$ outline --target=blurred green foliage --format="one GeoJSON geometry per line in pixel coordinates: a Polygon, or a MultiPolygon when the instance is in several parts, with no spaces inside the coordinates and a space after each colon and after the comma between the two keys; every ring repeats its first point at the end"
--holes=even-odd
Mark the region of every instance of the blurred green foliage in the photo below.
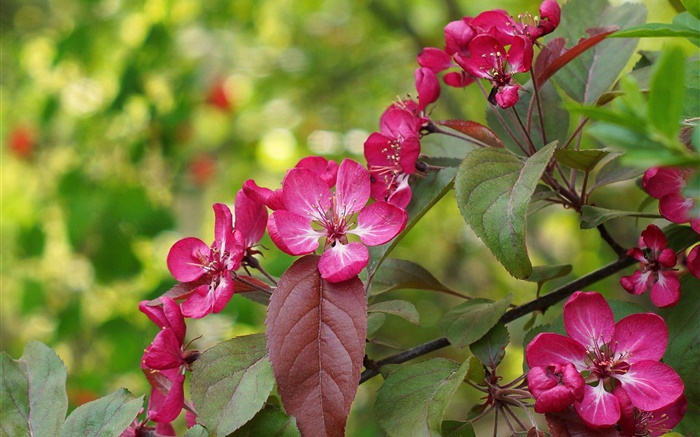
{"type": "MultiPolygon", "coordinates": [[[[149,388],[139,369],[140,356],[158,329],[136,310],[139,301],[156,297],[174,284],[164,262],[170,246],[184,235],[212,239],[212,202],[231,202],[243,181],[252,177],[262,186],[277,187],[285,170],[307,154],[362,159],[362,142],[377,128],[379,115],[395,96],[412,93],[415,56],[424,46],[441,46],[445,23],[497,6],[513,13],[537,9],[539,1],[487,1],[379,0],[213,0],[7,0],[0,11],[0,71],[2,154],[0,348],[18,357],[26,341],[37,338],[55,348],[68,366],[70,408],[124,386],[139,395],[149,388]]],[[[394,252],[395,257],[418,261],[448,286],[465,294],[500,299],[513,291],[515,304],[534,298],[537,285],[513,281],[465,225],[450,194],[417,225],[394,252]]],[[[614,257],[589,231],[579,231],[577,218],[571,211],[552,211],[532,218],[533,239],[528,244],[535,265],[573,263],[572,277],[586,273],[614,257]]],[[[381,331],[404,348],[439,336],[439,318],[460,300],[419,291],[394,291],[385,298],[405,297],[415,303],[421,318],[420,328],[390,316],[381,331]]],[[[201,349],[235,335],[263,331],[264,308],[237,295],[222,314],[190,322],[188,337],[204,336],[194,344],[201,349]]],[[[444,92],[433,116],[484,120],[485,103],[475,87],[465,90],[444,92]]],[[[359,436],[378,433],[371,411],[378,380],[361,386],[351,418],[351,432],[359,436]]],[[[614,194],[616,208],[637,208],[644,196],[633,184],[596,191],[597,202],[604,207],[614,194]]],[[[262,262],[270,273],[280,275],[292,260],[268,249],[262,262]]],[[[637,236],[631,218],[611,227],[622,242],[632,246],[637,236]]],[[[669,3],[649,0],[655,21],[669,21],[674,12],[669,3]]],[[[506,359],[516,375],[523,359],[516,346],[506,359]]],[[[371,344],[367,355],[378,358],[394,351],[390,347],[371,344]]],[[[598,288],[612,296],[623,296],[614,278],[598,288]]],[[[450,409],[466,408],[466,401],[455,401],[450,409]]],[[[660,41],[649,41],[646,48],[659,48],[660,41]]]]}

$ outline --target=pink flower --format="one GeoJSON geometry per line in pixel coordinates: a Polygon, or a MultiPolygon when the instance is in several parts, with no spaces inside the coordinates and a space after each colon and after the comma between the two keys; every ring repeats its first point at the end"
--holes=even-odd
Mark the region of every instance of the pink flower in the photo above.
{"type": "MultiPolygon", "coordinates": [[[[260,187],[251,179],[244,182],[242,189],[247,196],[252,200],[266,206],[272,210],[285,209],[284,203],[282,199],[282,189],[272,190],[268,188],[260,187]]],[[[297,163],[295,168],[305,168],[311,170],[322,178],[328,185],[330,189],[335,183],[338,167],[337,162],[318,156],[310,156],[304,158],[297,163]]]]}
{"type": "Polygon", "coordinates": [[[507,52],[500,41],[489,35],[478,35],[469,44],[470,55],[466,57],[455,55],[456,62],[472,75],[490,80],[492,84],[492,90],[489,96],[489,102],[504,108],[512,107],[518,100],[518,90],[522,87],[512,78],[513,74],[530,70],[532,61],[533,53],[532,45],[527,38],[517,35],[513,37],[511,45],[507,52]]]}
{"type": "Polygon", "coordinates": [[[675,266],[677,261],[676,253],[671,249],[666,247],[666,238],[663,232],[656,225],[649,225],[641,234],[640,248],[631,248],[626,254],[640,262],[640,270],[635,271],[634,275],[622,277],[620,282],[625,290],[638,296],[651,287],[651,300],[657,307],[668,307],[677,304],[680,299],[680,282],[676,274],[675,266]]]}
{"type": "Polygon", "coordinates": [[[653,411],[665,407],[678,399],[682,394],[684,387],[682,380],[670,366],[659,362],[665,351],[668,339],[668,332],[664,320],[658,315],[651,313],[629,315],[615,324],[612,311],[600,293],[575,292],[565,305],[563,313],[565,328],[570,337],[552,333],[542,333],[536,336],[526,349],[526,361],[532,367],[571,363],[581,373],[587,383],[582,400],[574,402],[574,407],[581,418],[588,426],[596,428],[613,426],[621,417],[620,401],[612,390],[617,386],[623,387],[637,409],[644,411],[653,411]]]}
{"type": "Polygon", "coordinates": [[[687,256],[687,265],[689,272],[695,276],[695,277],[700,278],[700,245],[697,245],[691,249],[687,256]]]}
{"type": "Polygon", "coordinates": [[[161,370],[177,368],[189,365],[187,361],[188,357],[184,350],[184,343],[186,328],[183,316],[180,311],[180,307],[175,301],[168,297],[161,297],[162,306],[148,306],[148,301],[142,301],[139,305],[139,309],[158,325],[162,328],[151,344],[145,351],[143,358],[143,363],[146,368],[161,370]]]}
{"type": "Polygon", "coordinates": [[[440,92],[440,85],[435,72],[429,68],[422,67],[415,70],[414,74],[416,86],[418,93],[418,108],[422,113],[429,104],[434,102],[439,98],[440,92]]]}
{"type": "Polygon", "coordinates": [[[169,423],[175,420],[180,413],[185,403],[184,392],[184,384],[185,376],[181,369],[153,370],[155,369],[142,368],[152,388],[148,403],[148,418],[154,422],[163,423],[169,423]]]}
{"type": "Polygon", "coordinates": [[[267,226],[268,213],[265,205],[252,199],[241,188],[236,195],[234,208],[235,212],[235,220],[234,227],[235,231],[239,232],[243,241],[244,255],[242,262],[245,265],[257,265],[257,260],[253,259],[255,254],[260,253],[252,248],[262,239],[267,226]]]}
{"type": "MultiPolygon", "coordinates": [[[[474,78],[461,69],[453,60],[451,54],[444,50],[432,47],[427,47],[422,50],[417,57],[417,61],[421,67],[431,69],[434,73],[438,73],[456,66],[460,70],[449,72],[443,76],[443,80],[446,85],[459,88],[467,86],[474,82],[474,78]]],[[[419,99],[420,97],[420,87],[419,89],[419,99]]]]}
{"type": "Polygon", "coordinates": [[[215,241],[208,247],[202,240],[192,237],[186,238],[176,242],[170,250],[167,259],[168,268],[175,279],[183,283],[191,283],[195,287],[182,304],[182,312],[185,317],[194,318],[200,318],[210,313],[219,313],[230,300],[234,292],[234,284],[230,274],[239,267],[244,254],[244,245],[243,238],[240,232],[234,232],[232,225],[232,217],[230,209],[224,204],[217,203],[213,206],[215,213],[215,241]]]}
{"type": "Polygon", "coordinates": [[[379,132],[372,133],[364,144],[364,153],[371,176],[371,197],[376,200],[381,200],[404,209],[410,201],[412,192],[408,184],[408,177],[416,171],[416,165],[420,152],[420,129],[424,120],[415,116],[412,112],[401,107],[393,105],[386,110],[381,119],[379,132]]]}
{"type": "Polygon", "coordinates": [[[293,255],[311,254],[319,245],[319,237],[324,239],[324,251],[319,262],[319,270],[323,278],[331,282],[340,282],[356,276],[367,264],[369,257],[366,245],[372,246],[382,244],[392,239],[405,227],[407,216],[404,210],[382,201],[365,206],[370,196],[370,173],[357,162],[346,159],[339,166],[334,194],[319,175],[308,169],[294,168],[287,173],[283,182],[282,195],[286,209],[275,210],[269,218],[268,229],[273,242],[284,252],[293,255]],[[348,234],[358,235],[362,243],[348,241],[348,234]],[[356,226],[353,216],[357,213],[356,226]]]}
{"type": "Polygon", "coordinates": [[[689,222],[691,226],[696,232],[700,233],[700,218],[692,218],[689,213],[695,208],[695,199],[683,196],[682,191],[695,172],[691,169],[682,169],[671,167],[652,167],[646,171],[642,179],[642,183],[646,191],[653,197],[659,200],[659,211],[665,218],[674,223],[681,224],[689,222]]]}
{"type": "Polygon", "coordinates": [[[620,387],[616,387],[614,393],[620,402],[621,408],[621,418],[618,424],[621,428],[620,435],[627,437],[660,436],[671,431],[675,425],[679,423],[684,416],[687,408],[687,399],[685,395],[681,395],[676,401],[667,406],[657,410],[651,411],[642,411],[635,407],[624,389],[620,387]]]}
{"type": "Polygon", "coordinates": [[[571,363],[560,364],[556,363],[543,367],[534,367],[527,373],[528,388],[535,398],[535,404],[534,408],[537,413],[542,413],[559,412],[563,411],[575,402],[583,399],[585,382],[583,378],[571,363]]]}

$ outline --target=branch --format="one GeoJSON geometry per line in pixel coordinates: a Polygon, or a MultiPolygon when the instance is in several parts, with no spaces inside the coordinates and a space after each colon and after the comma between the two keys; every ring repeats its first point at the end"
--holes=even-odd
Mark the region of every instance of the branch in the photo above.
{"type": "MultiPolygon", "coordinates": [[[[575,292],[591,285],[628,267],[636,262],[632,257],[623,257],[605,266],[567,284],[555,290],[548,294],[523,305],[517,307],[507,312],[501,317],[500,322],[506,324],[535,311],[544,311],[551,306],[563,300],[575,292]]],[[[440,349],[450,345],[449,341],[443,337],[423,344],[376,362],[371,368],[367,368],[361,375],[360,384],[378,375],[381,367],[388,364],[399,364],[440,349]]]]}

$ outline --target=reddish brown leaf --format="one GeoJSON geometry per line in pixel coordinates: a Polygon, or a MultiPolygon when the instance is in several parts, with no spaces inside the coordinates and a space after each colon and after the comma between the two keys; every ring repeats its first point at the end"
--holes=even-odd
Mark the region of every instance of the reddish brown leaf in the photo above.
{"type": "Polygon", "coordinates": [[[362,283],[357,277],[341,283],[330,283],[321,279],[318,269],[319,256],[309,255],[296,261],[281,277],[277,288],[272,296],[267,315],[267,342],[272,365],[282,402],[287,412],[295,417],[302,436],[343,436],[348,415],[357,390],[364,353],[367,320],[365,291],[362,283]]]}
{"type": "Polygon", "coordinates": [[[249,292],[260,291],[270,293],[275,290],[271,286],[264,282],[258,279],[251,276],[241,275],[237,275],[233,277],[235,293],[244,293],[249,292]]]}
{"type": "Polygon", "coordinates": [[[435,122],[436,124],[443,125],[460,132],[466,135],[482,142],[492,147],[499,148],[504,148],[504,144],[501,140],[492,130],[485,126],[473,121],[463,120],[440,120],[435,122]]]}
{"type": "Polygon", "coordinates": [[[536,61],[536,68],[539,73],[537,77],[537,84],[540,86],[558,71],[582,53],[596,45],[608,36],[619,29],[615,26],[609,26],[611,27],[586,29],[591,36],[588,38],[581,39],[577,45],[568,50],[562,47],[560,41],[555,42],[558,38],[552,41],[547,45],[549,49],[546,54],[544,49],[536,61]],[[540,71],[541,65],[545,66],[544,71],[540,71]],[[539,58],[542,56],[546,56],[541,62],[539,58]]]}

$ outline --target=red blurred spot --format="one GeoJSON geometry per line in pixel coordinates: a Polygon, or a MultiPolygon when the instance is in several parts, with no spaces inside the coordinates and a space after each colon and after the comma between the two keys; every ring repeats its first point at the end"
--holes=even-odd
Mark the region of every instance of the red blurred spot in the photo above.
{"type": "Polygon", "coordinates": [[[12,153],[19,158],[26,159],[32,155],[36,144],[36,138],[33,130],[25,126],[19,126],[12,129],[9,135],[9,148],[12,153]]]}
{"type": "Polygon", "coordinates": [[[224,111],[229,112],[233,109],[233,105],[229,95],[226,89],[224,81],[218,81],[213,84],[210,90],[207,99],[207,103],[224,111]]]}
{"type": "Polygon", "coordinates": [[[195,157],[190,163],[189,168],[189,173],[195,185],[199,187],[203,187],[209,184],[216,175],[217,171],[217,163],[213,156],[204,154],[195,157]]]}

